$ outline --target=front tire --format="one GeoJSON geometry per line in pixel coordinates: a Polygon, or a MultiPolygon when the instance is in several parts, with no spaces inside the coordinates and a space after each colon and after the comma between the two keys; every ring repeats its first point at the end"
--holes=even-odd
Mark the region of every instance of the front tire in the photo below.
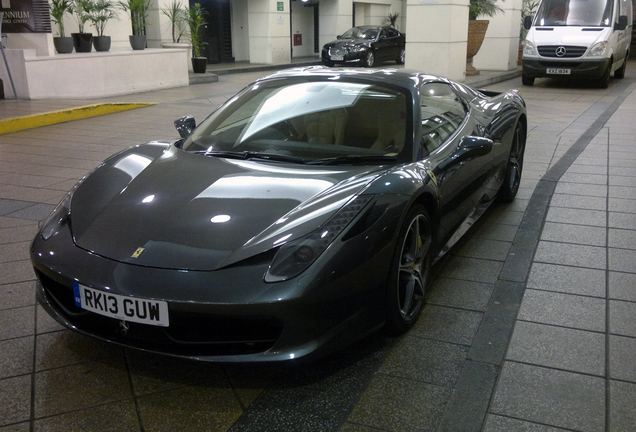
{"type": "Polygon", "coordinates": [[[376,60],[374,52],[371,50],[369,50],[366,55],[365,58],[365,63],[364,63],[366,67],[374,67],[376,63],[376,60]]]}
{"type": "Polygon", "coordinates": [[[430,277],[432,260],[432,229],[430,219],[424,206],[416,205],[409,210],[399,234],[388,285],[386,308],[386,328],[393,333],[403,333],[413,326],[419,317],[424,303],[424,298],[430,277]]]}
{"type": "Polygon", "coordinates": [[[611,69],[612,64],[610,63],[607,68],[602,77],[597,80],[596,84],[598,88],[603,89],[607,89],[609,85],[609,81],[610,77],[611,69]]]}
{"type": "Polygon", "coordinates": [[[622,79],[624,78],[627,64],[627,56],[624,60],[623,65],[618,69],[614,72],[614,78],[618,79],[622,79]]]}
{"type": "Polygon", "coordinates": [[[528,86],[532,86],[534,83],[535,79],[536,78],[523,75],[522,76],[522,84],[528,86]]]}
{"type": "Polygon", "coordinates": [[[515,128],[505,175],[504,181],[499,191],[499,199],[503,202],[511,202],[515,197],[518,191],[520,184],[523,166],[526,138],[525,128],[521,122],[518,122],[515,128]]]}

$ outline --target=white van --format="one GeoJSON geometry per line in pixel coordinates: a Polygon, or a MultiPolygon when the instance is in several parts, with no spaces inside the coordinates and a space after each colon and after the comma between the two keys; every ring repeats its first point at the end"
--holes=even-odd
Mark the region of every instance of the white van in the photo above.
{"type": "Polygon", "coordinates": [[[525,16],[524,27],[529,30],[524,44],[522,81],[524,85],[532,85],[537,77],[559,77],[586,78],[594,80],[600,88],[607,88],[610,75],[614,71],[614,77],[620,79],[624,77],[631,40],[632,30],[632,0],[542,0],[535,16],[525,16]]]}

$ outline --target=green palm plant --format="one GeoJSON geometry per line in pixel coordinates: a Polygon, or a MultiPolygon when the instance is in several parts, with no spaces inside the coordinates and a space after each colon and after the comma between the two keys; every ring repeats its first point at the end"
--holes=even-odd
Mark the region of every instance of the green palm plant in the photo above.
{"type": "Polygon", "coordinates": [[[145,35],[146,24],[146,20],[148,16],[148,11],[151,5],[150,0],[120,0],[117,4],[122,10],[130,14],[133,30],[133,35],[145,35]]]}
{"type": "Polygon", "coordinates": [[[204,43],[200,34],[200,29],[207,24],[205,19],[206,11],[197,3],[195,6],[188,9],[187,22],[190,33],[189,37],[192,45],[193,57],[201,57],[201,50],[204,43]]]}
{"type": "Polygon", "coordinates": [[[117,13],[114,10],[114,3],[109,0],[93,0],[93,9],[89,17],[89,19],[95,27],[97,31],[98,36],[103,36],[105,27],[108,21],[112,19],[118,19],[117,13]]]}
{"type": "Polygon", "coordinates": [[[64,21],[63,20],[65,14],[72,12],[72,4],[71,0],[52,0],[49,6],[50,10],[50,14],[54,22],[58,25],[60,37],[65,37],[64,21]]]}
{"type": "Polygon", "coordinates": [[[91,0],[73,0],[72,9],[73,15],[78,25],[79,33],[85,33],[84,29],[85,23],[89,21],[93,8],[93,4],[91,0]]]}
{"type": "Polygon", "coordinates": [[[390,13],[385,19],[389,24],[390,26],[395,28],[396,23],[399,16],[399,13],[390,13]]]}
{"type": "Polygon", "coordinates": [[[188,11],[179,0],[174,0],[171,4],[161,10],[163,14],[167,17],[170,22],[172,39],[173,43],[178,43],[185,34],[186,32],[186,24],[188,11]]]}
{"type": "Polygon", "coordinates": [[[503,9],[495,2],[498,0],[470,0],[469,11],[469,20],[475,20],[481,16],[492,17],[499,13],[504,13],[503,9]]]}

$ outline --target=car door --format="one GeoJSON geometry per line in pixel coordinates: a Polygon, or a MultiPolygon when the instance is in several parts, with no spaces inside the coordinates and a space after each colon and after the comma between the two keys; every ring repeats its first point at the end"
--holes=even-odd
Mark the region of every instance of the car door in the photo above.
{"type": "Polygon", "coordinates": [[[463,150],[460,145],[462,137],[479,135],[477,123],[470,116],[469,108],[446,82],[427,82],[420,87],[420,104],[422,131],[420,143],[425,149],[423,154],[430,154],[427,158],[431,163],[432,173],[431,177],[438,187],[441,213],[439,239],[444,245],[449,237],[484,199],[484,186],[490,174],[490,160],[489,155],[474,157],[466,159],[460,156],[463,150]]]}
{"type": "Polygon", "coordinates": [[[388,41],[390,42],[390,48],[389,59],[397,59],[400,55],[402,46],[401,41],[400,33],[396,29],[389,27],[387,30],[388,41]]]}
{"type": "Polygon", "coordinates": [[[378,61],[384,61],[390,58],[391,46],[391,42],[387,32],[386,28],[382,28],[375,44],[375,56],[378,61]]]}

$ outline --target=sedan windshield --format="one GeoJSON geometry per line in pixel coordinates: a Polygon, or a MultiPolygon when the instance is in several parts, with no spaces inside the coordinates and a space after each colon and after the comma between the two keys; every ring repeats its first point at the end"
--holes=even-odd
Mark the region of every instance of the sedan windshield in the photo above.
{"type": "Polygon", "coordinates": [[[357,38],[366,39],[375,39],[379,31],[379,28],[368,28],[364,29],[356,27],[353,27],[343,34],[342,37],[344,39],[359,39],[357,38]]]}
{"type": "Polygon", "coordinates": [[[605,2],[588,0],[546,0],[542,4],[537,14],[535,25],[540,26],[596,26],[605,27],[610,26],[612,13],[612,1],[605,2]]]}
{"type": "Polygon", "coordinates": [[[407,131],[412,129],[412,122],[407,121],[408,107],[406,93],[398,89],[367,83],[330,80],[310,81],[299,79],[285,79],[256,83],[242,91],[202,123],[182,145],[184,150],[215,157],[246,158],[256,158],[289,163],[355,163],[377,164],[410,161],[412,153],[407,131]]]}

